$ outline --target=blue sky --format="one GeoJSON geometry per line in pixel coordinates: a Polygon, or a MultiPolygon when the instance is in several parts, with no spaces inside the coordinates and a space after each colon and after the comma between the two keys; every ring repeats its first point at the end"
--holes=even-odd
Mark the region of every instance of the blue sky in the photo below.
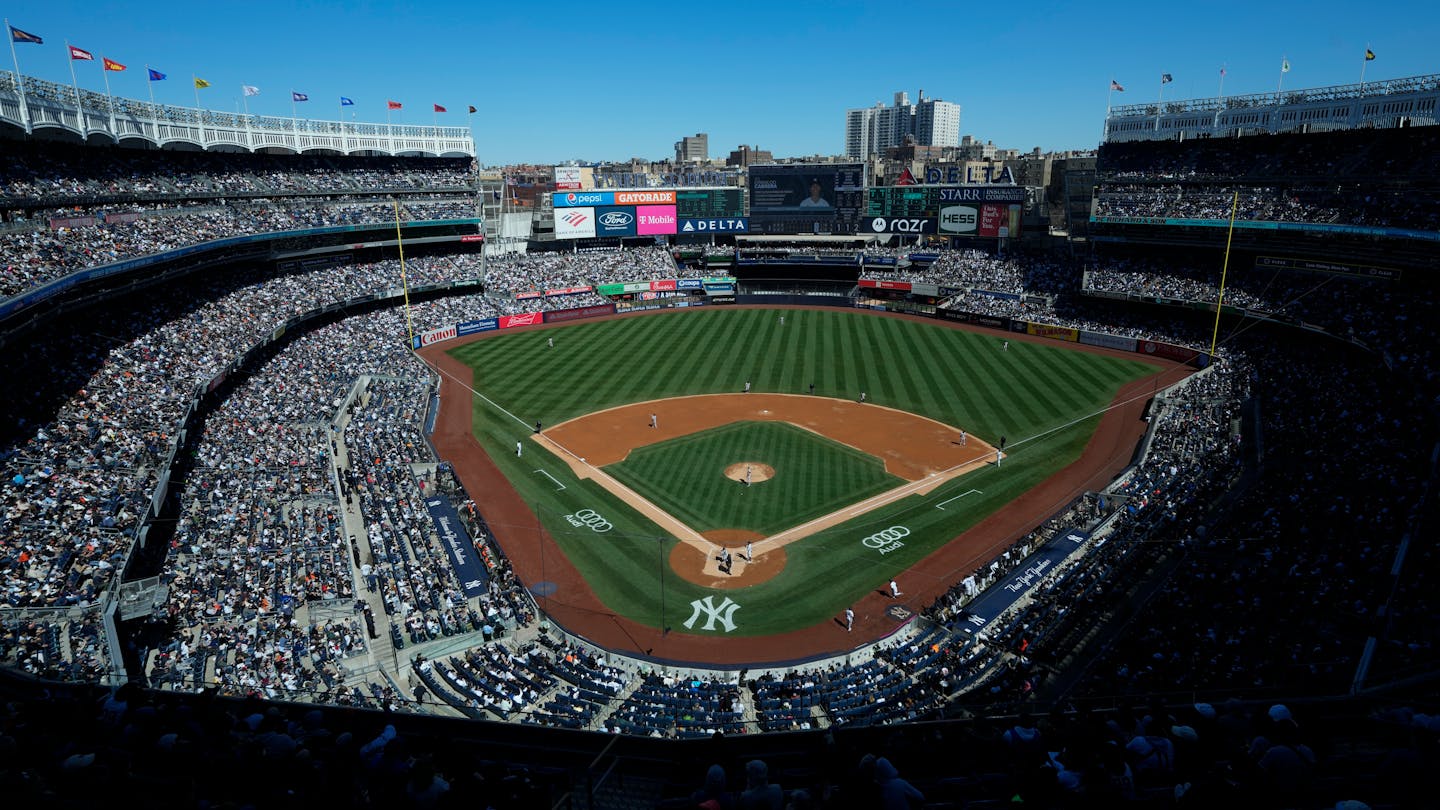
{"type": "MultiPolygon", "coordinates": [[[[387,98],[405,104],[395,123],[430,124],[435,102],[448,108],[439,123],[464,126],[469,103],[482,111],[470,118],[482,164],[670,157],[680,136],[708,132],[712,158],[745,142],[787,156],[842,152],[844,110],[890,100],[897,89],[960,103],[962,133],[1021,150],[1093,148],[1099,138],[1111,76],[1127,88],[1115,104],[1155,100],[1162,72],[1174,75],[1165,98],[1213,97],[1225,64],[1225,95],[1275,90],[1282,56],[1291,62],[1287,89],[1357,82],[1366,45],[1376,52],[1365,81],[1440,73],[1440,10],[1431,2],[1146,3],[780,2],[486,2],[255,2],[247,3],[26,0],[0,6],[12,25],[45,38],[45,45],[16,45],[24,74],[69,83],[65,41],[125,64],[130,70],[110,75],[114,94],[146,99],[145,63],[170,76],[155,85],[157,101],[193,106],[192,72],[213,84],[201,93],[202,105],[223,110],[238,110],[242,84],[258,86],[262,95],[248,100],[251,113],[290,115],[290,89],[310,95],[300,114],[333,120],[341,94],[355,99],[358,119],[384,122],[387,98]]],[[[104,89],[98,63],[76,63],[82,88],[104,89]]]]}

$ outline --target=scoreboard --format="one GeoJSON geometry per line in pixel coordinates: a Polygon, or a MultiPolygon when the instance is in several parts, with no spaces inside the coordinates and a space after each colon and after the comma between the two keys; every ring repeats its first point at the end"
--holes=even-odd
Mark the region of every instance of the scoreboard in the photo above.
{"type": "Polygon", "coordinates": [[[709,188],[707,189],[677,189],[676,194],[677,216],[681,219],[706,219],[739,218],[745,216],[744,203],[744,190],[739,188],[709,188]]]}
{"type": "Polygon", "coordinates": [[[892,186],[868,188],[867,217],[933,218],[938,215],[938,196],[932,188],[913,186],[892,186]]]}

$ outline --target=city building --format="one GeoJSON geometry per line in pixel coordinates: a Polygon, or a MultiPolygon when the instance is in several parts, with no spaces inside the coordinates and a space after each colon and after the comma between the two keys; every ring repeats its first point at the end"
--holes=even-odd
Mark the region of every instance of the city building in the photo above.
{"type": "Polygon", "coordinates": [[[760,150],[758,146],[745,145],[741,144],[737,149],[731,151],[725,162],[727,166],[747,167],[753,164],[763,164],[775,162],[773,154],[770,150],[760,150]]]}
{"type": "Polygon", "coordinates": [[[694,162],[704,162],[708,160],[708,133],[698,133],[693,136],[686,136],[674,144],[675,156],[675,163],[680,164],[694,162]]]}
{"type": "Polygon", "coordinates": [[[845,155],[852,159],[862,159],[873,155],[884,154],[887,149],[905,144],[907,136],[914,139],[914,143],[921,146],[956,147],[960,145],[960,105],[937,99],[927,99],[921,89],[918,101],[912,105],[907,92],[901,91],[894,94],[892,106],[886,107],[879,101],[872,107],[847,110],[845,126],[845,155]]]}

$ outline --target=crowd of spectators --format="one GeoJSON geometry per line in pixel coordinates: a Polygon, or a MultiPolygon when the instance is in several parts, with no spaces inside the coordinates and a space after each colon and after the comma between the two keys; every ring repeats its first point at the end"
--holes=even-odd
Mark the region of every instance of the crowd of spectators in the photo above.
{"type": "Polygon", "coordinates": [[[1403,129],[1261,136],[1194,141],[1105,144],[1100,151],[1095,212],[1096,216],[1228,219],[1234,206],[1237,220],[1294,222],[1396,227],[1430,231],[1440,230],[1440,189],[1435,182],[1440,170],[1434,155],[1440,139],[1429,127],[1403,129]]]}
{"type": "Polygon", "coordinates": [[[478,215],[473,170],[469,159],[348,158],[212,153],[147,152],[134,150],[82,149],[35,144],[16,144],[0,160],[0,299],[11,296],[79,270],[226,237],[310,228],[394,222],[393,197],[401,198],[401,218],[407,221],[472,218],[478,215]]]}

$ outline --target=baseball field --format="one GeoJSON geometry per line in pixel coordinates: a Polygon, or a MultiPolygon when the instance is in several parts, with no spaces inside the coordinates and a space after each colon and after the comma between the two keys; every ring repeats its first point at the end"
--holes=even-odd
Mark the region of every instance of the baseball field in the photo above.
{"type": "MultiPolygon", "coordinates": [[[[429,356],[444,373],[442,414],[468,399],[474,448],[487,457],[467,487],[543,608],[574,621],[612,622],[638,647],[652,647],[629,628],[654,629],[655,635],[734,639],[791,634],[813,627],[845,633],[836,616],[859,604],[856,631],[882,635],[971,570],[915,565],[1078,459],[1117,393],[1174,368],[1154,361],[925,321],[850,310],[783,310],[760,308],[718,308],[615,318],[494,334],[429,356]],[[903,597],[889,598],[890,579],[897,579],[903,597]]],[[[989,559],[1010,538],[996,538],[993,549],[977,548],[964,559],[989,559]]],[[[446,459],[466,450],[436,441],[446,459]]]]}

